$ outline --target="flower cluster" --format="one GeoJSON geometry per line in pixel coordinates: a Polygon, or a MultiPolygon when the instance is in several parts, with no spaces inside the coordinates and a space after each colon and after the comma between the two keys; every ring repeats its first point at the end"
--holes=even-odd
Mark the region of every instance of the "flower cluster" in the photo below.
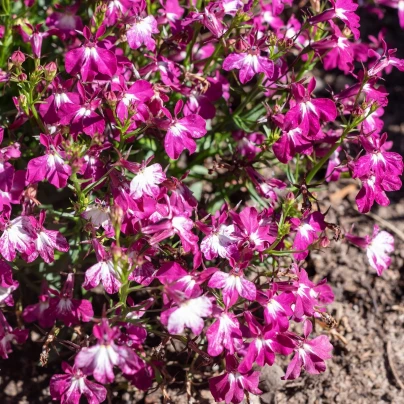
{"type": "MultiPolygon", "coordinates": [[[[1,116],[0,141],[0,255],[0,356],[6,359],[15,345],[27,341],[30,327],[36,323],[56,344],[56,349],[74,351],[50,380],[51,398],[62,403],[78,403],[83,395],[92,404],[106,401],[108,383],[113,388],[117,375],[143,392],[159,386],[165,395],[171,378],[167,367],[168,344],[176,340],[192,357],[187,366],[187,393],[196,393],[193,382],[208,375],[210,390],[216,402],[241,403],[249,393],[259,395],[260,367],[273,365],[278,354],[290,358],[283,379],[296,379],[304,371],[314,375],[325,371],[332,349],[326,326],[318,336],[313,325],[322,324],[334,295],[326,279],[313,283],[305,269],[305,260],[312,250],[324,249],[343,238],[366,251],[370,265],[379,275],[390,266],[394,237],[375,226],[373,236],[344,235],[337,224],[328,222],[326,202],[313,192],[313,180],[337,181],[342,177],[351,177],[361,186],[356,198],[358,212],[367,214],[374,204],[389,205],[388,193],[402,188],[403,158],[391,149],[381,118],[389,100],[382,78],[394,68],[404,71],[404,65],[382,36],[361,39],[358,5],[351,0],[312,2],[302,10],[291,1],[236,0],[186,1],[105,0],[97,2],[49,2],[47,11],[34,1],[3,1],[4,23],[1,27],[0,80],[12,112],[1,116]],[[320,89],[321,73],[312,75],[314,65],[322,71],[339,71],[350,77],[342,91],[320,89]],[[16,316],[15,297],[23,304],[22,316],[16,316]]],[[[46,345],[40,360],[45,366],[51,349],[46,345]]],[[[379,1],[383,5],[400,8],[401,2],[379,1]]]]}

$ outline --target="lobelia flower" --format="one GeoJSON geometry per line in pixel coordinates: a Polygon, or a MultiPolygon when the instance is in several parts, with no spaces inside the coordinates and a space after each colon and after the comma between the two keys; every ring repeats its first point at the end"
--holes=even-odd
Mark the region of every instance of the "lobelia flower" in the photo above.
{"type": "Polygon", "coordinates": [[[303,337],[297,337],[297,345],[295,349],[295,354],[288,366],[286,373],[283,379],[287,380],[299,378],[302,369],[311,374],[318,374],[324,372],[326,368],[325,360],[332,358],[331,352],[333,348],[327,336],[322,335],[310,340],[308,338],[312,331],[312,324],[310,320],[305,320],[303,327],[303,337]]]}
{"type": "Polygon", "coordinates": [[[153,246],[163,240],[176,234],[180,237],[181,242],[185,252],[195,251],[199,248],[197,247],[198,237],[191,231],[194,227],[194,222],[189,217],[188,211],[181,214],[176,214],[173,210],[167,195],[165,197],[167,204],[168,212],[163,218],[155,223],[142,227],[142,233],[148,235],[153,235],[149,240],[149,244],[153,246]]]}
{"type": "Polygon", "coordinates": [[[360,18],[355,12],[359,6],[352,0],[330,0],[333,8],[325,10],[321,13],[310,18],[309,21],[312,24],[316,24],[320,22],[328,21],[334,18],[338,18],[346,24],[353,34],[355,39],[358,40],[360,36],[359,28],[360,26],[359,22],[360,18]]]}
{"type": "Polygon", "coordinates": [[[136,175],[132,180],[130,184],[130,196],[134,198],[134,199],[138,199],[145,195],[149,196],[156,199],[160,193],[160,184],[166,180],[166,176],[160,164],[154,164],[147,166],[153,158],[153,156],[146,161],[141,164],[135,171],[136,175]]]}
{"type": "Polygon", "coordinates": [[[59,231],[53,230],[48,230],[43,227],[44,222],[46,217],[46,213],[43,209],[40,213],[39,220],[38,220],[31,216],[30,219],[34,230],[37,236],[34,241],[35,247],[35,251],[26,257],[26,262],[32,262],[39,256],[47,263],[52,263],[54,260],[54,251],[55,249],[61,252],[67,252],[69,249],[69,245],[66,239],[62,235],[59,231]]]}
{"type": "Polygon", "coordinates": [[[78,324],[81,322],[88,322],[92,320],[94,314],[91,302],[85,299],[73,299],[74,283],[74,274],[68,274],[68,275],[61,292],[51,289],[50,292],[54,297],[50,297],[49,306],[44,315],[48,316],[54,320],[61,320],[66,326],[70,326],[78,324]]]}
{"type": "Polygon", "coordinates": [[[125,122],[129,116],[129,109],[132,108],[135,104],[139,104],[147,102],[151,100],[154,95],[154,91],[152,85],[148,82],[144,80],[138,80],[128,89],[122,89],[119,94],[120,98],[116,108],[116,113],[121,122],[125,122]]]}
{"type": "Polygon", "coordinates": [[[109,233],[113,231],[111,219],[111,211],[110,206],[108,206],[106,202],[95,198],[95,203],[88,206],[81,216],[85,219],[91,222],[95,229],[100,229],[98,228],[103,227],[105,231],[109,233]]]}
{"type": "Polygon", "coordinates": [[[219,38],[223,36],[227,30],[227,28],[223,21],[225,11],[222,2],[211,2],[205,7],[203,12],[192,12],[187,16],[186,20],[182,22],[182,25],[185,26],[194,22],[194,21],[198,21],[210,31],[214,36],[214,37],[219,38]]]}
{"type": "Polygon", "coordinates": [[[77,85],[77,89],[80,96],[78,102],[76,100],[72,103],[66,103],[62,104],[59,111],[60,119],[60,124],[63,125],[69,126],[69,130],[72,135],[77,136],[80,132],[84,132],[88,136],[92,137],[98,134],[103,134],[105,127],[105,121],[103,117],[96,112],[101,105],[102,101],[98,96],[99,90],[95,91],[89,99],[82,84],[79,82],[77,85]]]}
{"type": "Polygon", "coordinates": [[[12,342],[15,342],[19,344],[23,344],[27,339],[29,334],[29,330],[24,330],[15,328],[14,330],[9,324],[3,314],[0,310],[0,357],[4,359],[8,359],[8,354],[12,352],[12,342]]]}
{"type": "Polygon", "coordinates": [[[112,78],[117,70],[117,59],[114,53],[110,50],[106,48],[107,42],[103,40],[99,42],[99,38],[105,34],[106,30],[105,26],[101,25],[94,37],[88,27],[84,27],[83,31],[83,35],[85,39],[84,43],[79,47],[68,51],[65,56],[65,67],[67,72],[72,75],[80,74],[83,81],[90,82],[97,78],[101,79],[106,78],[112,78]]]}
{"type": "Polygon", "coordinates": [[[263,197],[269,199],[269,203],[272,207],[277,200],[278,200],[278,196],[276,191],[285,188],[286,184],[282,181],[278,179],[274,178],[270,178],[266,179],[252,167],[245,167],[245,170],[255,187],[258,193],[263,197]]]}
{"type": "Polygon", "coordinates": [[[346,74],[353,72],[354,52],[353,45],[337,26],[330,21],[329,23],[333,31],[333,35],[313,43],[311,46],[321,54],[323,55],[323,65],[326,70],[331,70],[335,68],[338,68],[346,74]]]}
{"type": "Polygon", "coordinates": [[[375,224],[372,236],[367,235],[364,237],[355,236],[349,233],[345,233],[345,238],[351,243],[365,250],[370,264],[377,272],[380,277],[384,270],[388,269],[391,263],[391,259],[388,254],[394,251],[394,239],[392,235],[385,231],[380,231],[379,227],[375,224]]]}
{"type": "Polygon", "coordinates": [[[267,57],[261,56],[261,49],[264,45],[262,39],[256,43],[252,35],[247,36],[247,47],[246,52],[240,53],[232,53],[225,58],[222,66],[224,70],[229,71],[235,69],[240,70],[239,75],[239,79],[242,84],[249,82],[256,74],[263,73],[267,78],[271,79],[274,74],[274,62],[267,57]]]}
{"type": "Polygon", "coordinates": [[[225,348],[229,354],[233,354],[241,348],[242,344],[242,335],[240,329],[240,325],[235,315],[227,311],[228,310],[221,312],[222,309],[216,308],[216,321],[206,330],[206,335],[208,342],[208,354],[212,356],[219,356],[225,348]]]}
{"type": "Polygon", "coordinates": [[[226,372],[222,375],[210,378],[209,381],[209,388],[216,402],[224,401],[227,404],[231,403],[238,404],[244,400],[245,392],[246,391],[255,395],[263,393],[258,388],[260,372],[256,371],[242,372],[237,369],[238,361],[233,355],[226,355],[226,372]]]}
{"type": "Polygon", "coordinates": [[[252,250],[261,252],[272,243],[275,241],[277,233],[277,229],[275,233],[270,231],[273,226],[264,224],[261,219],[261,216],[254,207],[245,207],[238,215],[234,212],[230,213],[234,223],[237,227],[235,234],[239,239],[239,245],[247,246],[252,250]]]}
{"type": "Polygon", "coordinates": [[[325,230],[326,226],[324,221],[324,217],[319,210],[308,215],[301,220],[297,218],[291,218],[290,220],[293,226],[297,231],[293,244],[293,250],[303,250],[297,253],[294,253],[294,257],[299,260],[306,258],[308,254],[308,247],[316,241],[319,237],[318,232],[325,230]]]}
{"type": "Polygon", "coordinates": [[[40,143],[46,147],[46,154],[43,156],[31,159],[27,166],[27,173],[26,180],[28,184],[31,184],[42,181],[46,179],[57,188],[62,188],[66,187],[67,181],[71,174],[71,166],[65,162],[66,155],[64,151],[61,150],[62,138],[60,134],[53,137],[42,134],[40,136],[40,143]]]}
{"type": "Polygon", "coordinates": [[[292,306],[295,321],[301,321],[306,316],[313,316],[317,310],[321,310],[322,305],[332,302],[334,298],[333,292],[329,285],[326,284],[326,279],[323,280],[316,285],[309,280],[307,273],[304,269],[299,269],[296,265],[296,274],[298,279],[293,282],[293,289],[292,291],[295,296],[295,300],[294,307],[292,306]]]}
{"type": "Polygon", "coordinates": [[[118,327],[110,327],[107,320],[103,318],[100,324],[93,327],[93,334],[97,340],[97,344],[90,347],[82,348],[75,358],[75,366],[87,375],[92,374],[97,382],[104,384],[113,382],[115,377],[113,370],[113,366],[118,366],[124,373],[131,374],[135,373],[139,366],[139,359],[133,351],[127,345],[117,345],[116,341],[120,336],[121,333],[118,327]]]}
{"type": "Polygon", "coordinates": [[[334,121],[337,116],[337,110],[335,104],[332,100],[321,98],[313,99],[311,95],[315,88],[316,84],[315,78],[313,77],[308,84],[306,89],[301,83],[293,83],[291,86],[291,92],[293,97],[291,101],[291,108],[287,113],[285,117],[285,122],[291,122],[292,127],[299,127],[301,130],[301,135],[314,137],[319,133],[322,122],[327,122],[334,121]]]}
{"type": "Polygon", "coordinates": [[[373,171],[376,177],[388,176],[397,177],[402,175],[404,167],[403,161],[403,157],[397,153],[385,151],[383,147],[387,139],[387,133],[385,133],[380,137],[375,137],[371,138],[361,137],[360,140],[367,153],[359,158],[354,164],[354,177],[364,177],[373,171]]]}
{"type": "Polygon", "coordinates": [[[248,346],[247,351],[243,359],[238,368],[240,372],[246,373],[252,370],[254,362],[261,367],[267,364],[271,367],[275,361],[275,352],[286,356],[293,352],[295,345],[294,341],[285,334],[281,332],[275,327],[260,325],[256,318],[248,310],[244,315],[248,329],[247,336],[252,340],[245,344],[248,346]]]}
{"type": "Polygon", "coordinates": [[[397,176],[382,175],[377,176],[371,172],[359,178],[362,184],[362,189],[357,193],[356,200],[359,212],[364,213],[368,213],[375,202],[382,206],[389,206],[390,201],[385,192],[390,191],[399,190],[402,185],[401,179],[397,176]]]}
{"type": "Polygon", "coordinates": [[[50,384],[50,393],[53,400],[58,400],[62,404],[79,404],[81,396],[84,395],[90,404],[99,404],[106,400],[107,395],[107,391],[105,387],[97,383],[88,380],[86,375],[79,369],[75,366],[71,366],[66,362],[62,362],[62,369],[66,374],[56,374],[51,377],[50,384]]]}
{"type": "Polygon", "coordinates": [[[19,285],[18,281],[14,280],[12,270],[10,266],[4,261],[0,260],[0,304],[4,303],[8,306],[14,306],[14,300],[12,294],[18,287],[19,285]]]}
{"type": "Polygon", "coordinates": [[[76,35],[76,31],[81,31],[83,28],[83,24],[82,20],[80,16],[76,15],[80,5],[77,1],[77,3],[64,7],[58,4],[52,5],[57,11],[52,12],[46,19],[46,25],[54,31],[59,36],[63,39],[70,37],[74,37],[76,35]]]}
{"type": "Polygon", "coordinates": [[[195,335],[200,335],[203,329],[204,325],[203,317],[209,317],[212,312],[212,304],[210,300],[207,296],[201,296],[189,299],[185,299],[177,304],[178,305],[166,310],[161,313],[161,323],[166,326],[169,333],[172,334],[179,334],[183,333],[185,327],[189,327],[195,335]]]}
{"type": "Polygon", "coordinates": [[[15,259],[17,250],[25,256],[29,256],[34,253],[36,248],[34,243],[37,236],[31,222],[30,217],[26,216],[19,216],[11,221],[3,218],[0,223],[3,233],[0,239],[0,252],[6,260],[11,261],[15,259]]]}
{"type": "Polygon", "coordinates": [[[250,301],[256,300],[256,288],[253,282],[246,279],[242,271],[249,265],[248,261],[237,265],[236,262],[230,257],[230,262],[233,268],[229,273],[218,271],[213,274],[208,283],[208,287],[222,289],[223,301],[227,309],[228,308],[234,305],[240,296],[250,301]]]}
{"type": "Polygon", "coordinates": [[[228,225],[224,224],[228,220],[228,215],[225,204],[221,210],[216,212],[213,216],[210,216],[212,226],[210,226],[200,221],[196,222],[198,227],[206,236],[202,241],[200,245],[201,250],[207,260],[211,260],[219,256],[222,258],[226,258],[230,256],[235,247],[236,242],[238,241],[238,237],[234,236],[236,230],[234,224],[228,225]]]}
{"type": "Polygon", "coordinates": [[[24,321],[29,323],[37,321],[42,328],[49,328],[53,326],[55,320],[45,314],[49,306],[49,302],[50,298],[48,285],[46,281],[43,281],[41,287],[41,293],[38,297],[38,303],[31,305],[26,306],[23,311],[22,316],[24,321]]]}
{"type": "Polygon", "coordinates": [[[381,55],[372,49],[368,51],[369,56],[376,58],[376,60],[371,68],[367,72],[370,77],[374,76],[379,75],[382,71],[390,66],[395,67],[400,71],[404,71],[404,59],[399,59],[393,56],[396,52],[396,49],[387,49],[386,41],[382,40],[383,53],[381,55]]]}
{"type": "Polygon", "coordinates": [[[289,318],[293,315],[293,311],[291,307],[296,301],[294,294],[287,291],[279,294],[275,294],[278,290],[278,284],[272,284],[272,290],[260,291],[257,294],[257,300],[264,308],[264,315],[265,323],[272,326],[273,328],[277,328],[281,331],[286,331],[289,327],[289,318]]]}
{"type": "Polygon", "coordinates": [[[309,155],[313,152],[313,148],[312,141],[307,138],[303,133],[303,130],[297,122],[290,121],[285,119],[285,122],[282,128],[282,135],[272,146],[273,151],[277,159],[286,165],[297,153],[309,155]]]}
{"type": "Polygon", "coordinates": [[[104,247],[100,244],[98,240],[94,239],[93,238],[92,243],[98,262],[86,270],[83,286],[86,290],[89,290],[96,287],[101,283],[108,294],[113,294],[118,292],[121,286],[120,274],[121,270],[120,266],[115,267],[113,260],[110,254],[105,251],[104,247]]]}
{"type": "Polygon", "coordinates": [[[183,108],[183,101],[181,100],[177,102],[174,110],[175,118],[173,118],[170,112],[164,108],[164,112],[168,119],[168,121],[163,121],[159,123],[159,127],[167,131],[164,141],[165,150],[168,156],[172,159],[178,159],[183,150],[188,150],[192,155],[196,150],[196,143],[194,139],[202,138],[207,133],[205,120],[200,116],[196,114],[191,114],[179,119],[177,116],[183,108]]]}

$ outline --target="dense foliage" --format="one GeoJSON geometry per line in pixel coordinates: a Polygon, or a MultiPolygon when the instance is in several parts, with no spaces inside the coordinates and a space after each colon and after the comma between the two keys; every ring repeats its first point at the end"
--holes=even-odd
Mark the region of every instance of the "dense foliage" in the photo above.
{"type": "MultiPolygon", "coordinates": [[[[335,322],[326,309],[335,296],[326,281],[313,282],[305,269],[305,260],[311,250],[322,250],[343,239],[367,251],[368,264],[380,275],[390,266],[394,239],[376,226],[372,235],[346,233],[327,219],[327,209],[317,199],[316,187],[327,188],[329,182],[352,176],[361,187],[356,199],[358,211],[365,214],[376,204],[389,205],[388,192],[401,189],[402,157],[392,151],[381,118],[389,99],[382,80],[394,67],[404,72],[404,61],[397,58],[380,33],[361,39],[358,5],[351,0],[296,2],[289,0],[158,1],[130,0],[94,1],[2,0],[0,62],[1,109],[0,218],[0,355],[5,360],[17,343],[22,352],[31,331],[44,333],[43,350],[38,366],[46,366],[53,351],[60,371],[50,379],[50,396],[63,403],[78,403],[82,395],[94,404],[116,397],[118,385],[148,391],[159,388],[165,400],[169,400],[167,388],[175,377],[168,368],[169,349],[188,350],[188,362],[178,361],[187,395],[193,397],[200,383],[207,382],[216,402],[240,403],[251,394],[259,395],[260,367],[273,364],[277,355],[289,356],[284,379],[297,379],[303,370],[314,375],[323,372],[333,349],[327,334],[335,322]],[[322,71],[341,70],[351,82],[341,91],[323,84],[322,71]]],[[[404,25],[402,1],[378,1],[362,11],[383,14],[380,5],[399,8],[400,23],[404,25]]]]}

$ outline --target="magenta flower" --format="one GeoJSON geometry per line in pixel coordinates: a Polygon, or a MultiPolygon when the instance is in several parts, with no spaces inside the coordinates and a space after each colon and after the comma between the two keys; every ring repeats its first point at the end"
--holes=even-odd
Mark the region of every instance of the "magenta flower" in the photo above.
{"type": "Polygon", "coordinates": [[[67,181],[71,174],[71,167],[65,162],[66,155],[61,149],[62,138],[61,135],[57,135],[53,138],[49,136],[41,134],[40,137],[40,143],[46,147],[46,154],[43,156],[31,159],[28,164],[27,169],[27,177],[26,179],[29,184],[35,183],[46,179],[57,188],[62,188],[66,187],[67,181]]]}
{"type": "Polygon", "coordinates": [[[28,257],[35,252],[35,240],[37,236],[29,216],[19,216],[14,219],[2,223],[3,234],[0,238],[0,252],[6,260],[11,261],[15,259],[17,251],[28,257]]]}
{"type": "Polygon", "coordinates": [[[235,234],[235,227],[233,224],[227,225],[225,224],[228,217],[227,211],[222,208],[222,211],[217,211],[214,216],[210,216],[212,224],[211,226],[201,222],[197,222],[198,227],[206,236],[202,241],[200,247],[202,252],[207,260],[211,260],[219,256],[223,258],[229,257],[234,249],[236,248],[235,245],[239,238],[235,234]]]}
{"type": "Polygon", "coordinates": [[[189,327],[195,335],[199,335],[202,332],[204,325],[203,317],[207,317],[211,315],[212,311],[212,304],[209,298],[205,296],[201,296],[195,298],[187,299],[183,301],[177,306],[171,308],[161,313],[161,321],[167,328],[170,334],[179,334],[183,333],[185,327],[189,327]]]}
{"type": "Polygon", "coordinates": [[[215,272],[208,282],[208,286],[212,288],[222,289],[223,301],[226,307],[229,308],[237,302],[239,296],[251,301],[255,300],[256,296],[256,288],[253,282],[246,279],[245,278],[242,270],[238,272],[238,268],[236,268],[228,273],[220,271],[215,272]]]}
{"type": "Polygon", "coordinates": [[[311,95],[315,88],[316,84],[315,78],[313,76],[306,89],[301,83],[296,83],[292,84],[291,89],[293,98],[291,102],[291,108],[287,113],[285,117],[285,122],[291,122],[293,128],[298,126],[301,130],[301,135],[304,136],[308,135],[313,137],[317,135],[320,130],[321,124],[323,122],[327,122],[334,121],[337,116],[337,110],[335,104],[332,100],[321,98],[313,99],[311,95]]]}
{"type": "Polygon", "coordinates": [[[102,319],[101,324],[93,326],[93,334],[97,340],[97,344],[90,347],[82,348],[75,358],[75,366],[82,371],[85,375],[93,374],[96,381],[103,384],[110,383],[114,381],[115,376],[113,370],[114,366],[118,366],[124,373],[132,374],[137,370],[139,360],[133,351],[127,345],[117,345],[116,341],[121,334],[118,327],[110,327],[106,319],[102,319]]]}
{"type": "Polygon", "coordinates": [[[360,25],[359,22],[360,18],[355,12],[359,6],[352,0],[330,0],[334,8],[328,9],[317,15],[309,19],[310,23],[315,24],[321,22],[328,21],[334,18],[338,18],[346,24],[353,34],[355,39],[359,39],[360,34],[359,29],[360,25]]]}
{"type": "Polygon", "coordinates": [[[46,281],[43,281],[42,283],[40,295],[38,297],[38,303],[31,305],[26,306],[23,311],[22,316],[25,322],[31,323],[37,321],[41,327],[46,328],[50,328],[54,323],[54,319],[45,314],[49,306],[49,300],[50,298],[48,285],[46,281]]]}
{"type": "Polygon", "coordinates": [[[235,315],[227,311],[223,311],[217,315],[216,321],[207,329],[206,334],[208,341],[208,354],[212,356],[219,356],[225,348],[229,354],[233,354],[241,348],[242,342],[242,336],[239,323],[235,315]]]}
{"type": "Polygon", "coordinates": [[[239,244],[247,246],[252,250],[261,252],[273,242],[275,241],[277,233],[272,235],[270,232],[271,227],[261,220],[261,215],[259,215],[255,207],[246,207],[238,214],[231,212],[232,219],[237,228],[235,235],[239,237],[239,244]]]}
{"type": "Polygon", "coordinates": [[[177,117],[183,107],[183,103],[180,99],[177,103],[174,110],[175,118],[173,118],[170,112],[165,109],[165,113],[169,121],[164,121],[160,123],[160,128],[167,130],[164,142],[164,145],[166,152],[171,159],[178,159],[183,150],[187,149],[192,155],[196,150],[196,143],[194,139],[201,138],[207,133],[205,120],[200,116],[196,114],[192,114],[179,119],[177,117]]]}
{"type": "MultiPolygon", "coordinates": [[[[140,14],[142,10],[137,10],[137,15],[129,18],[128,23],[130,25],[126,33],[127,40],[129,45],[131,49],[138,49],[144,44],[149,51],[155,51],[155,41],[152,36],[152,34],[158,34],[159,32],[156,19],[151,15],[142,18],[139,14],[140,14]]],[[[144,8],[144,6],[139,6],[140,8],[144,8]]]]}
{"type": "Polygon", "coordinates": [[[13,275],[11,267],[4,261],[0,260],[0,304],[4,303],[8,306],[14,306],[14,300],[12,294],[18,287],[19,283],[13,279],[13,275]]]}
{"type": "Polygon", "coordinates": [[[72,368],[67,362],[62,362],[62,369],[66,374],[57,374],[53,375],[50,381],[50,393],[53,400],[58,400],[62,404],[79,404],[81,396],[84,395],[90,404],[99,404],[106,400],[107,392],[104,386],[88,380],[81,370],[74,366],[72,368]]]}
{"type": "Polygon", "coordinates": [[[371,49],[368,51],[369,55],[376,58],[376,60],[373,65],[368,71],[368,75],[372,77],[373,76],[379,75],[379,73],[390,66],[395,67],[400,71],[404,71],[404,59],[399,59],[395,57],[396,49],[387,49],[387,44],[383,39],[382,41],[383,52],[384,53],[380,54],[375,51],[371,49]]]}
{"type": "Polygon", "coordinates": [[[304,259],[308,254],[308,247],[316,241],[319,237],[318,233],[324,230],[326,226],[324,220],[324,216],[318,211],[310,214],[306,217],[301,220],[297,218],[292,218],[291,222],[293,226],[297,231],[293,244],[293,249],[302,252],[295,253],[294,256],[297,260],[304,259]]]}
{"type": "Polygon", "coordinates": [[[24,330],[15,328],[14,330],[9,324],[1,311],[0,312],[0,357],[4,359],[8,359],[8,354],[12,352],[12,342],[15,342],[19,344],[23,344],[27,339],[29,334],[29,330],[24,330]]]}
{"type": "Polygon", "coordinates": [[[105,41],[101,41],[97,40],[104,35],[106,29],[104,25],[100,26],[94,39],[89,28],[84,26],[83,33],[85,40],[84,44],[77,48],[68,51],[65,57],[65,65],[66,71],[72,75],[80,74],[83,81],[92,81],[97,78],[111,78],[117,72],[117,60],[115,55],[112,51],[107,49],[105,41]]]}
{"type": "Polygon", "coordinates": [[[278,327],[280,331],[286,331],[289,327],[289,319],[292,315],[293,311],[291,307],[294,302],[295,304],[295,296],[289,292],[284,292],[279,294],[275,294],[275,290],[277,290],[277,285],[273,285],[273,290],[261,291],[257,295],[257,301],[259,301],[264,308],[264,315],[265,323],[272,326],[272,328],[278,327]]]}
{"type": "Polygon", "coordinates": [[[256,318],[254,318],[250,311],[243,313],[248,327],[248,336],[250,340],[247,344],[247,351],[243,359],[238,368],[240,372],[246,373],[252,370],[254,362],[255,363],[260,366],[267,364],[272,367],[275,361],[275,352],[286,356],[293,352],[295,345],[294,341],[289,337],[281,332],[276,327],[264,326],[260,325],[256,318]]]}
{"type": "Polygon", "coordinates": [[[361,142],[367,153],[356,161],[354,165],[354,177],[363,177],[372,172],[377,176],[401,176],[404,168],[403,157],[397,153],[385,151],[383,147],[387,138],[387,133],[384,133],[381,137],[367,138],[363,137],[361,142]]]}
{"type": "Polygon", "coordinates": [[[283,129],[281,137],[274,143],[272,147],[274,153],[278,160],[285,164],[287,164],[297,153],[309,155],[311,154],[313,150],[312,141],[307,138],[303,133],[303,130],[297,122],[286,120],[283,129]]]}
{"type": "Polygon", "coordinates": [[[154,164],[147,166],[151,159],[143,163],[136,171],[136,175],[132,180],[130,184],[130,194],[134,199],[138,199],[145,195],[149,196],[153,198],[157,198],[160,192],[160,184],[166,180],[166,176],[160,164],[154,164]]]}
{"type": "Polygon", "coordinates": [[[237,370],[237,366],[238,362],[234,356],[228,355],[226,357],[226,372],[222,375],[210,378],[209,381],[209,388],[216,402],[224,401],[227,404],[231,403],[238,404],[244,400],[245,392],[246,391],[255,395],[263,393],[258,389],[259,379],[259,372],[257,371],[241,372],[237,370]]]}
{"type": "Polygon", "coordinates": [[[49,307],[43,315],[48,316],[54,320],[61,320],[67,326],[75,325],[81,322],[90,322],[94,314],[91,302],[85,299],[73,299],[74,281],[74,275],[69,273],[61,292],[57,292],[56,290],[50,289],[50,293],[54,296],[49,300],[49,307]]]}
{"type": "Polygon", "coordinates": [[[55,249],[61,252],[67,252],[69,249],[69,245],[66,239],[62,235],[59,231],[53,230],[46,230],[43,226],[46,216],[45,210],[40,212],[39,220],[37,220],[31,216],[30,219],[35,232],[37,236],[34,241],[35,247],[35,251],[33,252],[26,258],[27,262],[32,262],[39,256],[47,263],[52,263],[54,260],[54,251],[55,249]]]}
{"type": "Polygon", "coordinates": [[[98,262],[86,270],[84,284],[83,282],[83,287],[87,290],[97,287],[101,283],[107,293],[112,294],[117,293],[121,286],[120,275],[121,277],[121,268],[116,267],[111,256],[107,253],[102,245],[95,239],[92,242],[97,258],[98,262]]]}
{"type": "Polygon", "coordinates": [[[326,360],[331,358],[331,352],[333,348],[327,336],[322,335],[310,340],[308,338],[312,331],[312,324],[310,320],[306,320],[304,324],[304,337],[298,337],[297,344],[295,350],[295,354],[288,366],[285,376],[283,378],[287,380],[299,378],[302,369],[311,374],[318,374],[324,372],[326,369],[325,359],[326,360]]]}
{"type": "Polygon", "coordinates": [[[361,248],[365,249],[370,265],[376,270],[378,275],[381,276],[384,270],[388,269],[391,263],[390,253],[394,251],[394,239],[392,235],[385,231],[380,231],[379,227],[375,224],[372,236],[367,235],[364,237],[355,236],[349,233],[345,233],[345,238],[351,243],[361,248]]]}

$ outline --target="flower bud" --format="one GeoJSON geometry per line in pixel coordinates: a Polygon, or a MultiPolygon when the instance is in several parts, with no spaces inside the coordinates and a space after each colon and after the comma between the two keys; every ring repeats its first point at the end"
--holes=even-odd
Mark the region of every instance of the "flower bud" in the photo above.
{"type": "Polygon", "coordinates": [[[57,73],[57,66],[55,62],[51,62],[47,64],[44,69],[45,73],[45,79],[50,82],[51,81],[53,80],[57,73]]]}
{"type": "Polygon", "coordinates": [[[20,66],[24,63],[26,59],[24,54],[19,50],[18,50],[14,52],[13,53],[10,58],[10,60],[12,63],[14,65],[19,67],[20,66]]]}
{"type": "Polygon", "coordinates": [[[122,224],[124,216],[124,212],[122,208],[118,205],[115,204],[112,208],[111,211],[111,220],[114,227],[114,228],[118,227],[122,224]]]}

